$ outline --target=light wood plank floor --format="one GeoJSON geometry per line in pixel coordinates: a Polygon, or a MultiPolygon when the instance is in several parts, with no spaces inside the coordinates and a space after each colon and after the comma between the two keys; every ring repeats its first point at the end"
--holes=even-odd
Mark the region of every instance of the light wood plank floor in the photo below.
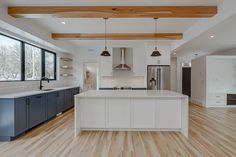
{"type": "Polygon", "coordinates": [[[180,133],[168,132],[83,132],[80,138],[73,138],[73,109],[47,123],[36,128],[16,140],[12,142],[0,142],[0,157],[80,157],[160,157],[192,157],[236,157],[236,109],[207,109],[194,105],[190,105],[190,134],[189,139],[185,139],[180,133]]]}

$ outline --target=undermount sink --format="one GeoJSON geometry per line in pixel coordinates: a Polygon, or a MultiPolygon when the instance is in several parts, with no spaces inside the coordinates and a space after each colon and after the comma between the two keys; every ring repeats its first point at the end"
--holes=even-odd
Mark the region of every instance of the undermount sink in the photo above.
{"type": "Polygon", "coordinates": [[[43,89],[40,91],[50,91],[54,89],[52,89],[43,89]]]}

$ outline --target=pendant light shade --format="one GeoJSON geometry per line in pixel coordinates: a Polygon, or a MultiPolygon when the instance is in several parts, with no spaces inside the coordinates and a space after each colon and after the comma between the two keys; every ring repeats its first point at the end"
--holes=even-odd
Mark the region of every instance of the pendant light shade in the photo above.
{"type": "Polygon", "coordinates": [[[161,56],[161,54],[157,49],[157,47],[154,48],[156,49],[152,52],[151,56],[154,57],[161,56]]]}
{"type": "Polygon", "coordinates": [[[107,49],[107,48],[106,46],[103,52],[102,50],[101,56],[110,56],[110,54],[107,49]]]}
{"type": "Polygon", "coordinates": [[[111,56],[108,50],[107,49],[107,38],[106,40],[107,32],[107,23],[106,22],[108,18],[104,18],[105,22],[105,47],[104,51],[101,51],[103,52],[99,55],[104,56],[111,56]]]}
{"type": "MultiPolygon", "coordinates": [[[[158,51],[157,46],[157,38],[155,41],[155,49],[152,53],[151,55],[152,57],[156,57],[161,56],[161,53],[158,51]]],[[[155,36],[157,33],[157,18],[154,18],[155,22],[155,36]]]]}

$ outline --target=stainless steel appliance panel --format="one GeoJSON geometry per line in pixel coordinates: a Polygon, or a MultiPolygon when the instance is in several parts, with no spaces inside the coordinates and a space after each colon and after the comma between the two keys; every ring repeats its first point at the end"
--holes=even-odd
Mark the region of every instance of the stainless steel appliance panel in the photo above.
{"type": "Polygon", "coordinates": [[[147,86],[149,90],[170,90],[170,67],[168,66],[148,66],[147,73],[147,86]]]}

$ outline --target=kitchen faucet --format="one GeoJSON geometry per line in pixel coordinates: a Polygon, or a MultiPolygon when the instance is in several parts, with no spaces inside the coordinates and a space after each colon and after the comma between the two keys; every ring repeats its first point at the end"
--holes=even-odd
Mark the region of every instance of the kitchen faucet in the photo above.
{"type": "Polygon", "coordinates": [[[40,80],[40,86],[39,87],[41,91],[44,86],[43,87],[42,82],[46,80],[49,84],[50,81],[49,78],[45,77],[42,77],[40,80]]]}

